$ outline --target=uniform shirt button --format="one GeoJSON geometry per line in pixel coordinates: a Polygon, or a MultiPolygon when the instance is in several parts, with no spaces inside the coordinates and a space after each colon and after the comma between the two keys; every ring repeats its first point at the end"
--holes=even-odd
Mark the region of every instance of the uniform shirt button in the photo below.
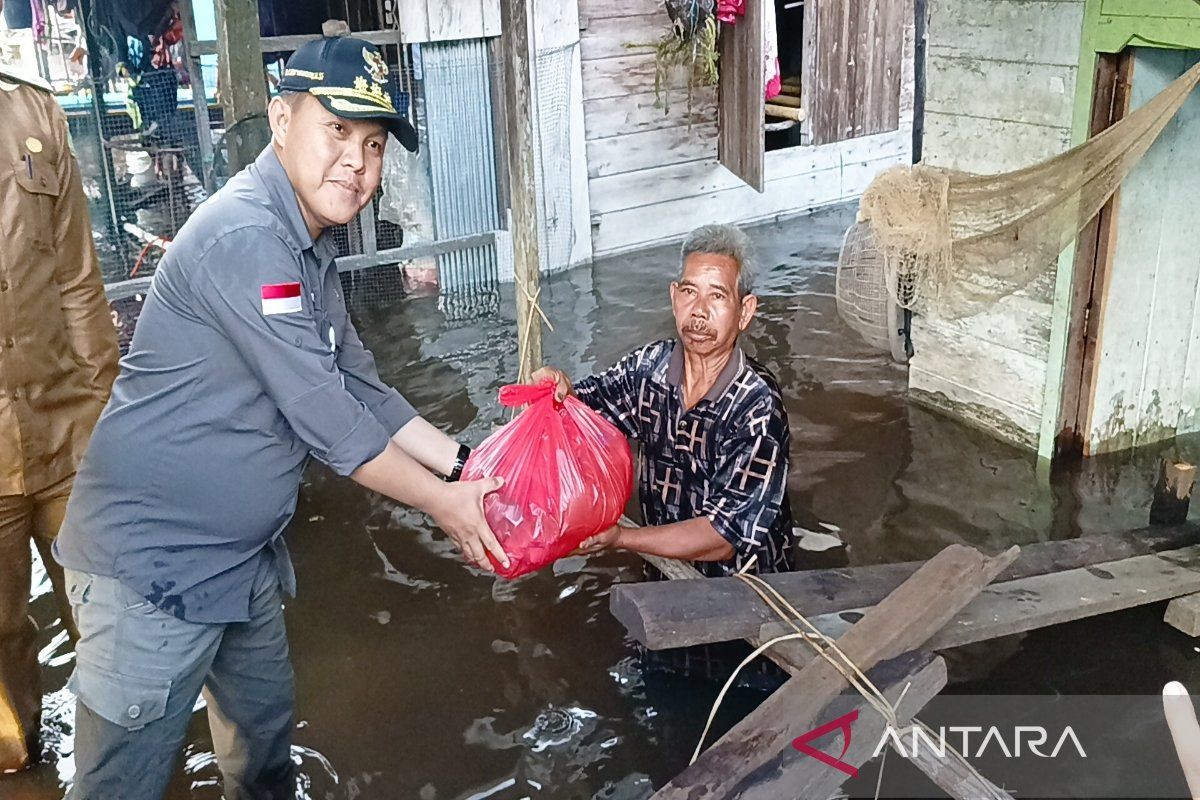
{"type": "Polygon", "coordinates": [[[133,703],[127,710],[127,716],[131,719],[135,720],[139,718],[141,714],[141,710],[139,705],[133,703]]]}
{"type": "Polygon", "coordinates": [[[8,348],[13,348],[15,345],[15,341],[12,337],[8,337],[5,341],[5,346],[8,348]]]}
{"type": "Polygon", "coordinates": [[[0,292],[7,291],[9,287],[8,281],[0,281],[0,292]]]}
{"type": "Polygon", "coordinates": [[[15,401],[19,401],[21,398],[21,391],[18,389],[13,389],[11,393],[11,398],[15,401]]]}

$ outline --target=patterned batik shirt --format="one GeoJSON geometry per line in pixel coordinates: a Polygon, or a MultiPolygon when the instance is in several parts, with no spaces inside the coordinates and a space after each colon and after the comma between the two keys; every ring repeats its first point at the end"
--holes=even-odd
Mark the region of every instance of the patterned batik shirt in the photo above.
{"type": "Polygon", "coordinates": [[[683,346],[672,340],[663,340],[635,350],[605,372],[583,379],[574,387],[578,397],[640,444],[639,493],[643,523],[654,527],[700,517],[708,518],[716,531],[732,545],[735,557],[722,562],[695,562],[696,568],[709,577],[732,575],[756,556],[751,572],[768,573],[791,569],[792,518],[786,492],[790,442],[788,419],[777,382],[766,368],[737,349],[707,394],[690,410],[683,399],[683,346]]]}

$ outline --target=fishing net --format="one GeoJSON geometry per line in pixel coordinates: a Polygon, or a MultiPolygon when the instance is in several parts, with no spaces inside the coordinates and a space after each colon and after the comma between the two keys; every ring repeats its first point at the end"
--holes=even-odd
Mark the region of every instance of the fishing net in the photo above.
{"type": "Polygon", "coordinates": [[[870,223],[885,258],[886,284],[899,306],[933,316],[960,317],[979,312],[1024,287],[1053,267],[1059,255],[1105,204],[1200,81],[1200,67],[1196,65],[1143,106],[1089,140],[1056,157],[1021,170],[995,175],[979,175],[922,165],[892,168],[878,175],[862,196],[858,220],[870,223]]]}

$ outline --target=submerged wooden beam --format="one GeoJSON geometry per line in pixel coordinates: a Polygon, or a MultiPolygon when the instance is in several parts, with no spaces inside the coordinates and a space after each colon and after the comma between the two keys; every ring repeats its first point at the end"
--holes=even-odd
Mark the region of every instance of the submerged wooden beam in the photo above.
{"type": "MultiPolygon", "coordinates": [[[[912,652],[883,663],[868,672],[868,676],[896,710],[896,720],[901,727],[907,726],[917,712],[933,699],[947,683],[946,664],[941,658],[925,652],[912,652]]],[[[770,764],[747,776],[748,787],[737,795],[741,800],[791,798],[827,798],[848,778],[846,773],[810,755],[796,751],[787,758],[770,764]]],[[[888,722],[857,690],[849,690],[833,698],[813,719],[814,728],[856,715],[850,725],[852,733],[846,752],[837,760],[856,770],[871,760],[885,733],[888,722]]],[[[821,752],[837,754],[841,747],[838,734],[830,732],[805,744],[821,752]]]]}
{"type": "Polygon", "coordinates": [[[1200,594],[1192,594],[1170,600],[1164,615],[1164,622],[1191,637],[1200,637],[1200,594]]]}
{"type": "MultiPolygon", "coordinates": [[[[937,758],[932,752],[908,753],[898,749],[899,754],[907,759],[951,797],[960,800],[979,800],[984,797],[993,800],[1012,800],[1007,794],[954,759],[937,758]]],[[[810,646],[798,641],[783,641],[764,651],[764,655],[790,674],[795,675],[814,657],[810,646]]],[[[690,564],[678,560],[643,554],[643,558],[671,580],[684,580],[707,579],[690,564]]],[[[764,640],[752,636],[748,641],[750,645],[757,648],[764,640]]],[[[630,519],[622,517],[621,523],[627,525],[636,525],[630,519]]],[[[944,669],[944,661],[939,663],[944,669]]]]}
{"type": "MultiPolygon", "coordinates": [[[[610,597],[610,610],[634,638],[652,650],[757,636],[762,625],[776,618],[757,596],[735,578],[712,578],[696,586],[649,582],[614,585],[610,597]]],[[[1200,526],[1193,524],[1150,527],[1133,531],[1024,546],[1017,560],[997,580],[1009,581],[1183,547],[1200,541],[1200,526]]],[[[762,576],[806,617],[875,605],[917,570],[923,561],[894,564],[806,571],[762,576]]]]}
{"type": "MultiPolygon", "coordinates": [[[[925,644],[927,648],[935,651],[1023,632],[1200,592],[1200,544],[1185,548],[1072,570],[995,584],[987,588],[925,644]]],[[[825,634],[836,637],[843,631],[852,630],[856,620],[870,610],[862,608],[808,618],[825,634]]],[[[761,626],[759,635],[770,636],[785,630],[783,623],[773,622],[761,626]]]]}
{"type": "MultiPolygon", "coordinates": [[[[815,656],[811,648],[801,641],[791,640],[777,643],[764,654],[791,675],[796,675],[815,656]]],[[[711,579],[707,578],[690,564],[679,560],[643,554],[644,559],[672,581],[701,579],[706,581],[711,579]]],[[[752,634],[745,639],[753,648],[757,648],[767,640],[752,634]]],[[[635,525],[627,518],[622,517],[622,524],[635,525]]]]}
{"type": "MultiPolygon", "coordinates": [[[[793,740],[812,729],[819,713],[849,685],[839,671],[825,659],[814,659],[679,775],[653,796],[662,800],[696,800],[700,798],[771,797],[776,795],[750,794],[762,778],[776,770],[789,770],[789,762],[806,757],[792,748],[793,740]]],[[[938,631],[1017,557],[1018,547],[990,559],[963,545],[951,545],[925,564],[838,638],[838,648],[862,670],[869,670],[878,663],[919,648],[938,631]]]]}

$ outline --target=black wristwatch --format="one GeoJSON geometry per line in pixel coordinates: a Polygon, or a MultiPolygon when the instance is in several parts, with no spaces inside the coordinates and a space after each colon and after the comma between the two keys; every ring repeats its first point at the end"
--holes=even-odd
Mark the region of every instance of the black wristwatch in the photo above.
{"type": "Polygon", "coordinates": [[[448,482],[455,482],[460,479],[466,463],[471,453],[471,448],[465,445],[460,445],[453,468],[449,474],[444,478],[448,482]]]}

